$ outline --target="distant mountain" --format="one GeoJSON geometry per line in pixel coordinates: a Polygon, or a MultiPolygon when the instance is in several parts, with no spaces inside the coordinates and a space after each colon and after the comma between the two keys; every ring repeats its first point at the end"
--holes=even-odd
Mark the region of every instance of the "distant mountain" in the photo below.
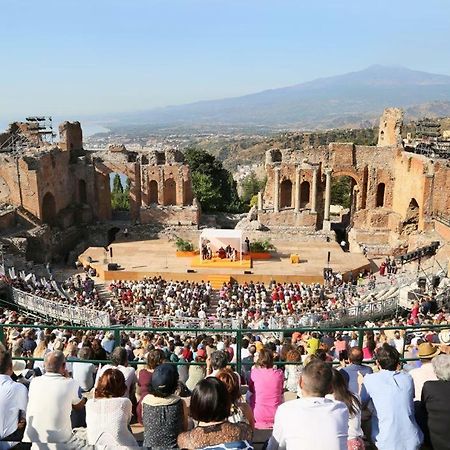
{"type": "Polygon", "coordinates": [[[322,129],[348,126],[357,127],[374,123],[384,108],[390,106],[403,107],[413,119],[418,114],[429,111],[432,116],[434,110],[450,114],[450,76],[433,74],[400,67],[390,67],[375,65],[363,70],[326,78],[322,78],[288,87],[268,90],[239,97],[199,102],[176,106],[170,106],[132,114],[124,114],[116,117],[121,127],[133,125],[140,128],[207,127],[252,127],[322,129]]]}

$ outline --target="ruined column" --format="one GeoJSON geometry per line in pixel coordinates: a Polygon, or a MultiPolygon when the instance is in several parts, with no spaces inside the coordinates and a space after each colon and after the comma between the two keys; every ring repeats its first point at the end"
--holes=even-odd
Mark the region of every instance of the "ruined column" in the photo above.
{"type": "Polygon", "coordinates": [[[311,201],[311,213],[316,213],[317,203],[317,175],[318,171],[317,167],[314,167],[313,171],[312,184],[312,191],[311,196],[312,194],[311,201]]]}
{"type": "Polygon", "coordinates": [[[331,191],[331,169],[325,169],[326,180],[325,193],[325,203],[324,220],[329,221],[330,219],[330,213],[331,191]]]}
{"type": "Polygon", "coordinates": [[[179,186],[179,198],[177,202],[178,205],[184,206],[185,202],[185,186],[183,172],[181,168],[179,171],[180,176],[179,179],[180,180],[178,184],[177,182],[177,186],[179,186]]]}
{"type": "Polygon", "coordinates": [[[300,189],[301,179],[300,174],[301,176],[301,171],[300,167],[297,167],[296,170],[295,189],[294,212],[299,212],[300,210],[300,189]]]}
{"type": "Polygon", "coordinates": [[[258,211],[263,211],[263,200],[262,191],[259,191],[257,195],[258,195],[257,199],[258,201],[257,205],[258,211]]]}
{"type": "Polygon", "coordinates": [[[276,167],[274,170],[274,197],[273,201],[274,205],[274,212],[279,212],[279,206],[280,202],[279,195],[280,173],[280,168],[276,167]]]}

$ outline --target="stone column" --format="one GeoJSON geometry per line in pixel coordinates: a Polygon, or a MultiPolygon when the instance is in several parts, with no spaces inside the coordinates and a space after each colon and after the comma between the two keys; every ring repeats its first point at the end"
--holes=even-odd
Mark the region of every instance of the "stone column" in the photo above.
{"type": "Polygon", "coordinates": [[[315,213],[317,212],[316,207],[317,209],[317,175],[318,171],[317,167],[314,167],[313,170],[312,184],[311,195],[311,213],[315,213]]]}
{"type": "Polygon", "coordinates": [[[331,169],[325,169],[326,180],[325,193],[325,203],[324,220],[329,221],[330,219],[330,213],[331,191],[331,169]]]}
{"type": "Polygon", "coordinates": [[[178,171],[179,177],[177,181],[180,180],[177,184],[177,190],[176,194],[177,198],[177,205],[184,206],[185,200],[185,191],[184,176],[183,169],[181,166],[178,171]]]}
{"type": "Polygon", "coordinates": [[[263,211],[263,196],[261,191],[259,191],[257,195],[258,195],[257,200],[258,198],[258,202],[257,205],[258,211],[263,211]]]}
{"type": "Polygon", "coordinates": [[[278,167],[274,169],[274,197],[273,201],[274,207],[274,212],[279,212],[279,207],[280,201],[279,197],[280,179],[280,167],[279,169],[278,167]]]}
{"type": "Polygon", "coordinates": [[[300,211],[300,192],[301,176],[301,171],[300,167],[297,167],[296,170],[295,189],[294,209],[295,213],[300,211]]]}

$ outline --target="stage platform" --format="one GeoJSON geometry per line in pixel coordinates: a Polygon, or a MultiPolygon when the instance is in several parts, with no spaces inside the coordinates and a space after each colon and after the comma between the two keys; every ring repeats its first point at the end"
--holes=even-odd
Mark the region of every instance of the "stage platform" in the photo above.
{"type": "Polygon", "coordinates": [[[223,268],[231,270],[244,270],[252,268],[252,259],[245,259],[236,261],[232,261],[229,259],[223,259],[216,257],[209,260],[204,260],[199,256],[191,258],[190,266],[195,268],[214,269],[219,269],[223,268]]]}
{"type": "Polygon", "coordinates": [[[267,282],[274,280],[281,282],[303,282],[308,283],[323,282],[323,268],[327,266],[327,256],[330,251],[330,260],[329,267],[345,275],[352,271],[356,276],[362,270],[370,268],[370,262],[361,254],[344,252],[336,242],[321,242],[317,241],[293,243],[290,241],[285,243],[277,242],[277,252],[273,254],[272,259],[264,260],[253,260],[251,269],[241,266],[239,262],[232,263],[238,265],[222,268],[216,268],[211,264],[192,267],[192,258],[182,258],[176,257],[176,251],[174,243],[165,239],[119,242],[112,244],[113,257],[111,259],[103,247],[91,247],[78,257],[82,265],[87,265],[91,257],[91,264],[97,271],[99,278],[104,281],[119,280],[138,280],[146,277],[159,276],[171,280],[190,280],[195,281],[210,280],[214,287],[218,287],[225,281],[233,279],[241,283],[247,281],[260,281],[267,282]],[[299,254],[299,263],[291,264],[291,254],[299,254]],[[108,266],[111,262],[119,265],[119,270],[108,270],[108,266]]]}

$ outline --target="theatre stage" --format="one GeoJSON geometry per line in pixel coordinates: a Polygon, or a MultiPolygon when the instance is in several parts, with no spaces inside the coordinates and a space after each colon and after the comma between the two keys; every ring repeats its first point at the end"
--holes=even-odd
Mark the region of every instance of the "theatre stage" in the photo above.
{"type": "Polygon", "coordinates": [[[353,254],[344,252],[336,242],[324,242],[316,241],[294,243],[290,241],[284,245],[277,242],[277,251],[270,260],[253,260],[251,269],[245,260],[242,265],[237,261],[224,268],[217,268],[212,264],[199,264],[198,255],[194,261],[189,257],[177,257],[174,243],[164,239],[155,240],[118,242],[111,245],[113,254],[111,259],[102,247],[91,247],[78,257],[83,266],[88,264],[88,257],[92,258],[92,265],[97,271],[99,278],[104,281],[119,280],[136,280],[159,275],[166,279],[173,280],[209,280],[215,288],[231,278],[241,283],[249,280],[269,282],[274,279],[281,282],[288,281],[301,281],[306,283],[323,282],[323,268],[327,266],[327,256],[330,251],[330,268],[343,274],[347,274],[351,271],[355,274],[364,269],[369,269],[371,263],[361,254],[353,254]],[[300,263],[294,265],[290,261],[291,254],[299,254],[300,263]],[[108,264],[111,262],[119,264],[119,270],[114,271],[108,270],[108,264]]]}

